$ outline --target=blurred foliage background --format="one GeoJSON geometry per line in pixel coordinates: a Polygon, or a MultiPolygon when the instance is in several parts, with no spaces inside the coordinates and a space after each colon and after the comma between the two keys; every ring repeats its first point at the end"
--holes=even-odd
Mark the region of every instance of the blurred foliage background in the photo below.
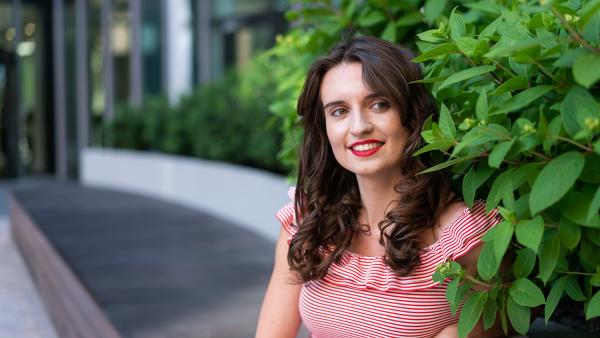
{"type": "Polygon", "coordinates": [[[281,174],[286,173],[276,156],[282,139],[281,129],[276,127],[275,120],[268,108],[274,98],[275,78],[270,75],[268,64],[263,56],[257,56],[243,71],[231,70],[222,78],[207,85],[197,88],[191,93],[182,97],[178,104],[170,106],[165,96],[152,96],[145,99],[141,106],[135,107],[128,105],[118,107],[115,118],[105,129],[107,145],[112,147],[160,152],[228,162],[262,169],[281,174]]]}
{"type": "Polygon", "coordinates": [[[486,235],[476,278],[466,275],[460,266],[450,263],[440,266],[434,278],[442,282],[449,278],[447,297],[453,308],[464,302],[459,321],[459,335],[464,338],[479,319],[488,328],[498,319],[505,330],[511,325],[520,335],[529,331],[531,308],[542,308],[545,320],[571,317],[571,323],[591,330],[600,328],[600,215],[600,102],[600,0],[581,1],[469,0],[342,1],[292,1],[287,17],[293,28],[278,39],[275,46],[257,57],[249,67],[197,91],[170,109],[161,98],[150,99],[139,109],[123,108],[109,129],[113,146],[156,150],[252,165],[295,176],[297,152],[302,136],[296,111],[296,103],[309,65],[343,38],[355,35],[373,35],[412,48],[418,55],[414,62],[422,63],[427,84],[439,103],[440,112],[427,122],[422,134],[427,144],[419,153],[433,152],[439,163],[425,172],[448,168],[453,172],[453,185],[471,206],[475,199],[484,199],[488,210],[498,207],[505,220],[486,235]],[[512,266],[500,273],[499,264],[506,255],[514,257],[512,266]],[[466,292],[476,284],[485,286],[486,291],[466,292]],[[567,311],[556,310],[569,302],[575,306],[567,311]]]}

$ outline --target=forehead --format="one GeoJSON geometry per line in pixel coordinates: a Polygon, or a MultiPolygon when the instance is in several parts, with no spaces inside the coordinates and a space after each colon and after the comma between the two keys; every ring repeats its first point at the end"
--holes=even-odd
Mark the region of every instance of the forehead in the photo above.
{"type": "Polygon", "coordinates": [[[353,97],[369,95],[371,92],[366,86],[362,74],[362,65],[356,61],[351,63],[342,63],[333,67],[324,75],[320,89],[321,100],[325,105],[328,101],[339,100],[345,100],[353,97]]]}

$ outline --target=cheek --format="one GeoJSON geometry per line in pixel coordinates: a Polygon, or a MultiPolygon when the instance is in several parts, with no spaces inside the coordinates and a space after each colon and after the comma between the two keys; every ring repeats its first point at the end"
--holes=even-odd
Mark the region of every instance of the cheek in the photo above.
{"type": "Polygon", "coordinates": [[[346,144],[345,138],[342,128],[338,125],[333,125],[327,124],[326,131],[328,140],[332,150],[334,156],[338,162],[343,161],[343,157],[345,153],[346,148],[345,144],[346,144]]]}
{"type": "Polygon", "coordinates": [[[327,123],[326,126],[326,132],[328,140],[330,144],[334,151],[336,151],[340,146],[344,144],[343,134],[340,130],[339,126],[334,124],[327,123]]]}

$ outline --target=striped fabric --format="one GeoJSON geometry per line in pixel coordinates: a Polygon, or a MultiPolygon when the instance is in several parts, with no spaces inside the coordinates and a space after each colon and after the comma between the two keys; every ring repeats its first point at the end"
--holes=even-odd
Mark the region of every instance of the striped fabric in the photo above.
{"type": "MultiPolygon", "coordinates": [[[[305,326],[310,330],[312,338],[340,337],[347,338],[358,337],[362,338],[375,337],[433,337],[445,327],[458,322],[458,315],[453,317],[445,297],[446,284],[439,285],[431,280],[437,264],[462,256],[475,246],[482,243],[481,238],[486,231],[501,220],[496,208],[486,216],[484,200],[477,200],[472,209],[466,208],[449,226],[445,228],[437,242],[425,249],[421,256],[421,264],[410,277],[397,277],[384,263],[382,257],[364,256],[350,252],[345,252],[339,264],[332,264],[327,274],[322,279],[305,283],[302,288],[299,301],[299,310],[305,326]]],[[[281,209],[276,216],[291,237],[296,233],[293,201],[281,209]]],[[[289,193],[293,200],[293,188],[289,193]]]]}

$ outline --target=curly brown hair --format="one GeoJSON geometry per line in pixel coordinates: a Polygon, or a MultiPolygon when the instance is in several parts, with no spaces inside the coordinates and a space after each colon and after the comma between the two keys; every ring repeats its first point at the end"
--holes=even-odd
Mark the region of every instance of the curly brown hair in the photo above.
{"type": "Polygon", "coordinates": [[[402,124],[411,133],[403,151],[400,168],[403,181],[390,183],[398,194],[398,198],[388,210],[383,221],[378,224],[381,233],[380,242],[385,248],[385,263],[399,276],[409,275],[420,263],[420,236],[423,231],[434,227],[440,214],[450,202],[450,178],[447,172],[442,171],[417,175],[421,171],[431,166],[433,161],[427,154],[416,158],[412,154],[422,146],[421,130],[428,117],[437,113],[435,101],[423,84],[413,82],[423,78],[419,66],[411,62],[413,55],[406,49],[375,37],[362,36],[353,38],[336,46],[325,56],[314,62],[310,68],[297,105],[297,110],[303,123],[304,135],[300,156],[295,202],[297,232],[291,240],[288,253],[288,263],[303,282],[323,277],[332,263],[339,263],[342,256],[358,233],[366,231],[364,225],[359,224],[358,217],[361,206],[361,198],[355,174],[342,167],[335,159],[326,132],[323,104],[320,97],[320,88],[324,76],[330,69],[342,63],[361,62],[363,80],[371,91],[381,93],[395,105],[401,113],[402,124]]]}

